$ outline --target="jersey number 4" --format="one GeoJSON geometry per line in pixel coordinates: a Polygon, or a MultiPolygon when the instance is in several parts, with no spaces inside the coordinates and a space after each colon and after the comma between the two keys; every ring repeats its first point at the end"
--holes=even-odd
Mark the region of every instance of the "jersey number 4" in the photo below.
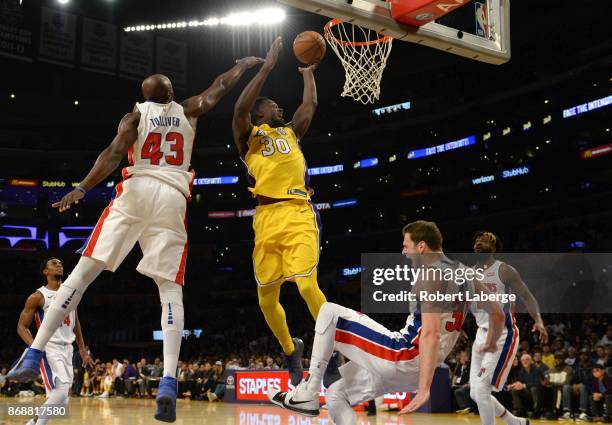
{"type": "MultiPolygon", "coordinates": [[[[148,135],[142,148],[141,155],[141,159],[149,159],[152,165],[159,165],[161,158],[165,155],[160,151],[162,134],[160,133],[151,132],[148,135]]],[[[166,134],[166,142],[169,142],[170,150],[175,155],[166,155],[165,160],[167,164],[172,165],[179,166],[183,164],[183,151],[184,139],[181,133],[175,132],[170,132],[166,134]]]]}

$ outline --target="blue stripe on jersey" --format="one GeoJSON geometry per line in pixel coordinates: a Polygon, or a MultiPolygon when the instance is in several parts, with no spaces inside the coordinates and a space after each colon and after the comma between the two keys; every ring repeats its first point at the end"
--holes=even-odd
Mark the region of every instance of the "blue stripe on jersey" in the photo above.
{"type": "MultiPolygon", "coordinates": [[[[505,326],[507,330],[507,336],[503,346],[502,351],[495,369],[493,375],[491,383],[494,385],[498,378],[498,377],[502,370],[510,349],[514,335],[514,330],[512,316],[510,312],[510,303],[506,303],[504,307],[505,317],[505,326]]],[[[507,286],[505,293],[509,293],[509,289],[507,286]]]]}
{"type": "Polygon", "coordinates": [[[46,352],[43,352],[42,361],[43,359],[43,365],[45,369],[45,373],[46,373],[49,383],[52,389],[55,389],[53,373],[46,356],[46,352]]]}
{"type": "Polygon", "coordinates": [[[403,335],[407,340],[410,345],[411,342],[418,334],[422,326],[422,321],[421,314],[420,310],[416,310],[413,314],[414,319],[413,323],[407,329],[408,333],[403,335]]]}
{"type": "Polygon", "coordinates": [[[359,323],[344,319],[345,318],[338,318],[337,329],[343,330],[352,333],[370,341],[388,348],[399,350],[405,348],[409,345],[406,340],[394,339],[386,335],[382,334],[359,323]]]}

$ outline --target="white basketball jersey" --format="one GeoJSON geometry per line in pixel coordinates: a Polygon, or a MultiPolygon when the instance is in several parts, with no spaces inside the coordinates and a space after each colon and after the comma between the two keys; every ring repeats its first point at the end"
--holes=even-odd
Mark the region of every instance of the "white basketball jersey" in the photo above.
{"type": "MultiPolygon", "coordinates": [[[[469,306],[465,303],[458,303],[452,306],[452,311],[442,313],[440,317],[440,345],[438,355],[438,362],[440,363],[444,361],[452,350],[455,345],[460,333],[469,306]]],[[[406,326],[400,331],[409,342],[418,346],[418,338],[422,323],[420,304],[414,312],[409,315],[406,322],[406,326]]],[[[432,266],[444,270],[450,268],[454,269],[460,267],[464,267],[461,264],[446,258],[433,264],[432,266]]],[[[449,281],[447,293],[455,293],[460,285],[449,281]]],[[[450,304],[448,309],[451,310],[450,304]]]]}
{"type": "MultiPolygon", "coordinates": [[[[480,281],[492,294],[506,294],[509,290],[501,280],[499,274],[499,270],[503,262],[497,260],[490,266],[484,270],[484,277],[482,281],[480,281]]],[[[472,302],[471,310],[475,317],[478,327],[488,328],[489,324],[489,317],[488,313],[479,307],[477,302],[472,302]]],[[[498,304],[505,314],[510,314],[510,303],[503,303],[499,302],[498,304]]]]}
{"type": "MultiPolygon", "coordinates": [[[[67,315],[59,328],[53,334],[49,341],[53,343],[64,344],[72,344],[76,338],[74,331],[76,315],[74,310],[67,315]]],[[[50,305],[57,293],[57,291],[53,291],[43,286],[37,290],[44,296],[44,304],[43,308],[38,310],[35,315],[36,325],[39,328],[50,305]]]]}
{"type": "Polygon", "coordinates": [[[167,104],[161,104],[147,101],[136,105],[141,114],[138,130],[138,139],[128,152],[128,159],[130,166],[125,169],[128,176],[146,176],[155,178],[178,189],[189,198],[194,174],[190,169],[192,152],[195,132],[188,120],[181,105],[173,101],[167,104]]]}

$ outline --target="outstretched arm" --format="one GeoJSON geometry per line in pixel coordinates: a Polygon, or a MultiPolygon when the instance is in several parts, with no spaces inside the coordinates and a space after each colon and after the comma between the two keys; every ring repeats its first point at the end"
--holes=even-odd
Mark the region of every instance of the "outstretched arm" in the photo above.
{"type": "Polygon", "coordinates": [[[317,107],[317,93],[314,72],[318,64],[314,64],[304,68],[299,68],[300,73],[303,75],[304,81],[303,101],[294,114],[291,124],[298,138],[303,137],[308,130],[317,107]]]}
{"type": "Polygon", "coordinates": [[[186,116],[196,118],[212,109],[235,85],[240,79],[245,71],[264,61],[264,59],[255,57],[247,57],[236,61],[236,65],[228,71],[222,74],[216,78],[210,87],[200,94],[189,98],[182,102],[186,116]]]}
{"type": "Polygon", "coordinates": [[[259,71],[242,92],[235,105],[232,126],[234,141],[240,154],[242,155],[245,142],[249,135],[251,128],[250,113],[254,106],[264,84],[269,74],[276,64],[282,44],[282,39],[276,38],[267,54],[264,64],[259,71]]]}
{"type": "Polygon", "coordinates": [[[82,366],[85,367],[88,365],[94,367],[94,362],[87,351],[83,336],[77,311],[75,311],[76,322],[75,323],[75,331],[76,341],[82,361],[82,366]]]}
{"type": "Polygon", "coordinates": [[[68,210],[73,203],[77,203],[84,197],[85,193],[109,176],[120,164],[122,159],[126,156],[129,149],[137,139],[140,116],[140,112],[133,112],[125,115],[120,122],[117,135],[108,147],[100,153],[92,169],[76,189],[67,194],[58,202],[52,204],[52,207],[59,208],[59,213],[68,210]]]}
{"type": "Polygon", "coordinates": [[[525,283],[516,269],[506,264],[502,264],[499,271],[501,281],[508,285],[514,291],[524,304],[535,323],[531,332],[539,332],[540,336],[540,342],[545,344],[548,340],[548,334],[541,316],[539,305],[537,301],[525,283]]]}
{"type": "Polygon", "coordinates": [[[25,343],[29,346],[31,345],[34,339],[29,329],[37,309],[41,308],[44,304],[44,299],[42,294],[38,291],[29,296],[19,317],[17,328],[17,333],[25,343]]]}

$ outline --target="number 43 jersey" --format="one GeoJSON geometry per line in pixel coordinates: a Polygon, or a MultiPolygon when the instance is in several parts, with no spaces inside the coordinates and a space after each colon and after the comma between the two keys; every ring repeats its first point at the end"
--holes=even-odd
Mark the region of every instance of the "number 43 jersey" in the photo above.
{"type": "Polygon", "coordinates": [[[249,190],[255,195],[261,195],[269,198],[280,199],[288,199],[288,198],[309,200],[311,194],[308,185],[309,180],[306,162],[296,135],[290,126],[272,128],[267,123],[253,127],[247,143],[248,147],[244,160],[249,176],[249,190]]]}
{"type": "Polygon", "coordinates": [[[141,114],[138,130],[138,136],[137,140],[128,152],[129,167],[124,169],[123,176],[146,176],[155,178],[181,191],[185,196],[189,198],[194,174],[190,167],[195,132],[185,114],[183,106],[173,101],[166,104],[162,104],[148,101],[143,103],[137,103],[136,107],[141,114]]]}

